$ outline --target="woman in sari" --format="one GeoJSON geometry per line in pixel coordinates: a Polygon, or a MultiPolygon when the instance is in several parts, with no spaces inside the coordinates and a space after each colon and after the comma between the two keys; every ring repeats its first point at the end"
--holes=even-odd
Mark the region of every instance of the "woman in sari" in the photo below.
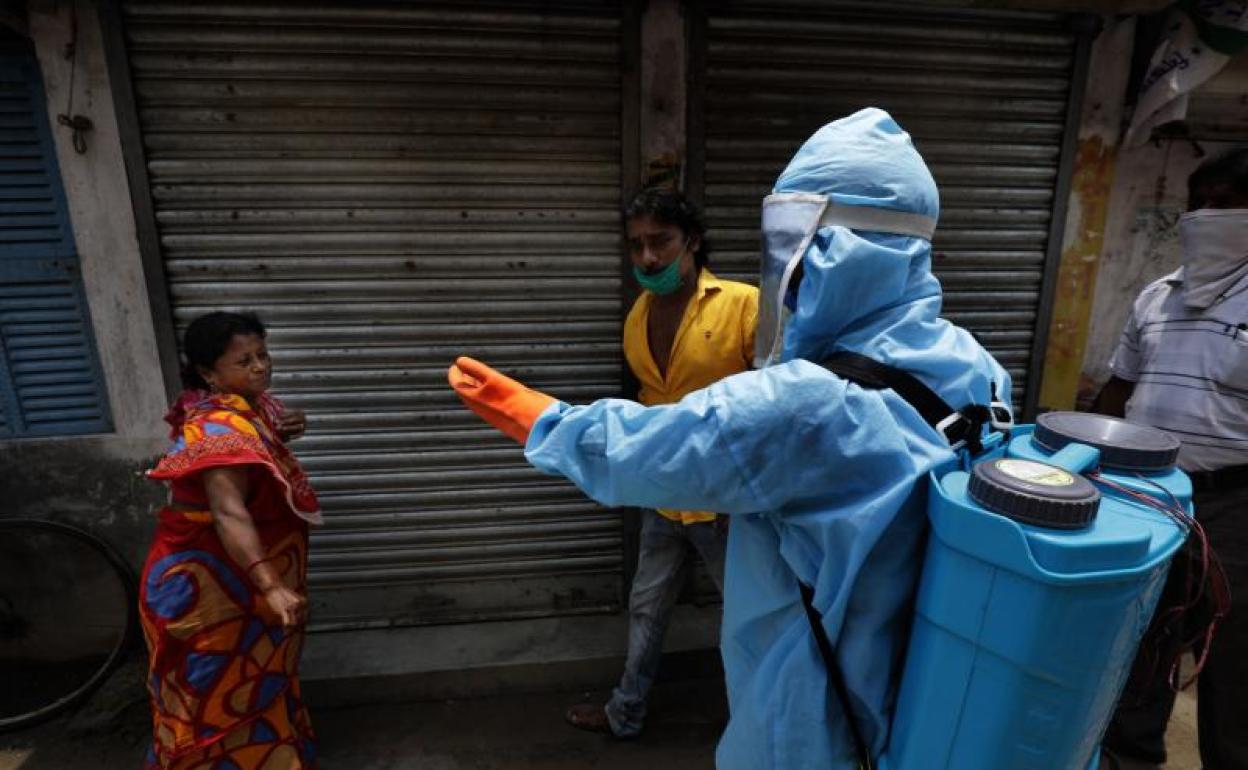
{"type": "Polygon", "coordinates": [[[255,316],[217,312],[196,318],[185,333],[184,390],[167,416],[174,444],[148,476],[169,483],[171,501],[162,509],[140,582],[140,619],[150,654],[149,688],[154,722],[153,743],[145,764],[147,770],[307,770],[314,767],[314,737],[300,694],[298,671],[306,619],[306,560],[309,525],[321,522],[316,497],[286,442],[304,433],[303,413],[287,411],[267,392],[272,372],[263,326],[255,316]]]}

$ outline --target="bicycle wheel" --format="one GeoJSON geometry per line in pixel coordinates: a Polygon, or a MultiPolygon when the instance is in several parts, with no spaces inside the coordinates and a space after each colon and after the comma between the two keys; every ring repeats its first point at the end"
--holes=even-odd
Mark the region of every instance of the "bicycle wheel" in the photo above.
{"type": "Polygon", "coordinates": [[[135,625],[135,588],[131,571],[121,555],[107,543],[77,527],[50,521],[27,519],[0,519],[0,731],[22,728],[48,718],[82,701],[102,683],[123,657],[135,625]]]}

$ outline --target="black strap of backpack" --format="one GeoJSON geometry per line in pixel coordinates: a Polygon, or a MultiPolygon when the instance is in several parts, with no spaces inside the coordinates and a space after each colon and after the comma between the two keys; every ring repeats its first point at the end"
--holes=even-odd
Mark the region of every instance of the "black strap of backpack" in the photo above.
{"type": "MultiPolygon", "coordinates": [[[[944,436],[952,447],[966,446],[973,455],[981,451],[983,426],[988,423],[996,430],[1008,431],[1013,424],[1009,408],[998,401],[995,383],[992,388],[990,405],[971,405],[956,411],[936,393],[911,374],[854,352],[839,351],[823,362],[823,366],[839,376],[862,387],[876,390],[891,389],[913,407],[927,423],[944,436]]],[[[813,604],[813,589],[799,581],[801,596],[807,617],[825,665],[829,681],[840,703],[853,739],[862,770],[874,770],[870,750],[852,709],[847,688],[840,668],[834,656],[834,650],[823,626],[821,615],[813,604]]]]}
{"type": "Polygon", "coordinates": [[[840,668],[835,661],[832,645],[822,624],[822,617],[813,604],[814,589],[799,581],[799,589],[806,614],[827,672],[828,679],[841,705],[843,713],[851,734],[859,760],[860,770],[874,770],[870,750],[855,714],[851,709],[848,691],[840,668]]]}
{"type": "Polygon", "coordinates": [[[932,390],[914,376],[898,368],[881,363],[861,354],[840,350],[823,362],[823,366],[843,378],[869,389],[890,389],[913,407],[925,421],[940,433],[955,447],[966,446],[974,455],[982,450],[982,431],[985,424],[993,422],[995,416],[989,406],[975,404],[958,409],[953,408],[932,390]]]}

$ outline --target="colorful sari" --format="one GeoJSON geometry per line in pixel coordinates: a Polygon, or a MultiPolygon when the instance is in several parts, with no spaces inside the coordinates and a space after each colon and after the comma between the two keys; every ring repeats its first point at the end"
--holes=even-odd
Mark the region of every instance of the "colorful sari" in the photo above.
{"type": "Polygon", "coordinates": [[[267,559],[289,587],[305,595],[308,524],[321,522],[317,501],[304,472],[274,430],[281,405],[266,395],[256,399],[256,409],[240,396],[187,391],[166,418],[173,426],[173,446],[148,476],[170,484],[170,503],[162,509],[140,582],[140,618],[150,655],[148,686],[153,710],[153,743],[144,766],[149,770],[308,770],[314,767],[314,735],[300,696],[298,669],[305,629],[286,630],[246,575],[246,565],[235,564],[216,533],[200,473],[210,467],[241,466],[248,472],[248,506],[267,559]]]}

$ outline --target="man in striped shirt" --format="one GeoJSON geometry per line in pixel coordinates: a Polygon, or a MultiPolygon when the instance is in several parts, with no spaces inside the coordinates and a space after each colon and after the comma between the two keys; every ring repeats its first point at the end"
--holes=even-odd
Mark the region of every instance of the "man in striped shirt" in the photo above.
{"type": "MultiPolygon", "coordinates": [[[[1232,612],[1219,626],[1198,684],[1198,715],[1200,751],[1205,770],[1248,770],[1248,647],[1248,150],[1245,146],[1203,163],[1188,179],[1189,210],[1178,222],[1184,260],[1181,268],[1147,286],[1137,298],[1110,364],[1112,376],[1096,399],[1094,410],[1166,430],[1181,440],[1179,466],[1193,478],[1195,510],[1225,568],[1232,595],[1232,612]]],[[[1150,676],[1139,676],[1148,666],[1138,666],[1107,733],[1105,746],[1120,757],[1159,764],[1165,762],[1164,734],[1175,696],[1168,680],[1168,667],[1160,664],[1150,676]]],[[[1158,610],[1180,603],[1192,567],[1182,553],[1174,562],[1158,610]]]]}

